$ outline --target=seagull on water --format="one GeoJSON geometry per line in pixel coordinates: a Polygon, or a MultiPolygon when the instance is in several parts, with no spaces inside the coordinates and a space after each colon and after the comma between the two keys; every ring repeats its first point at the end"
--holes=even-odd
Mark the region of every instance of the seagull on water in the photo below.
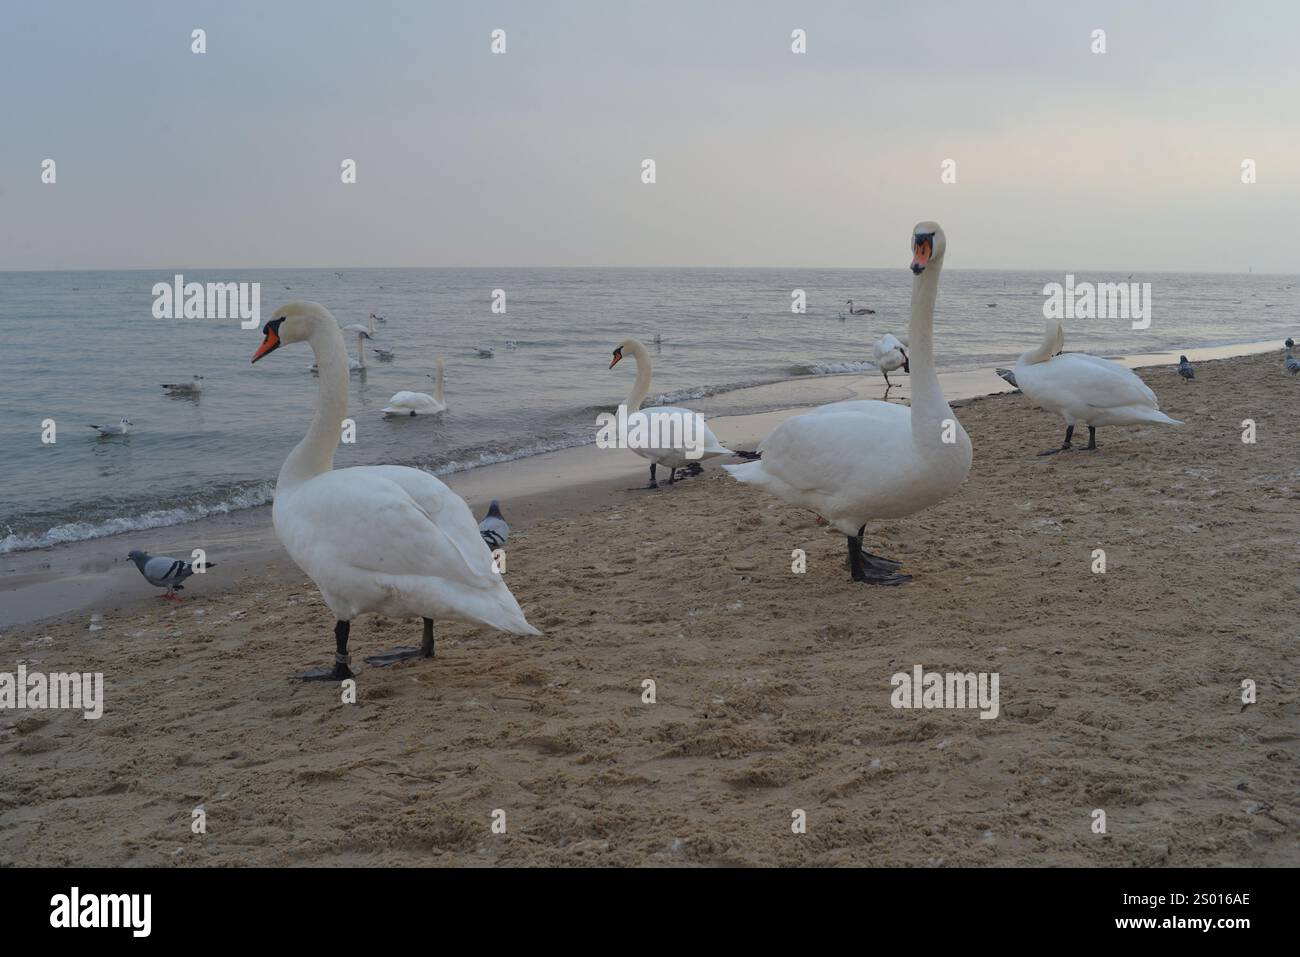
{"type": "Polygon", "coordinates": [[[100,433],[100,437],[109,437],[122,435],[126,435],[133,424],[129,419],[121,418],[118,425],[103,425],[91,424],[89,427],[96,430],[100,433]]]}
{"type": "Polygon", "coordinates": [[[201,393],[201,387],[200,383],[204,377],[197,375],[193,375],[190,382],[168,383],[161,384],[161,387],[167,390],[169,395],[186,397],[197,396],[201,393]]]}

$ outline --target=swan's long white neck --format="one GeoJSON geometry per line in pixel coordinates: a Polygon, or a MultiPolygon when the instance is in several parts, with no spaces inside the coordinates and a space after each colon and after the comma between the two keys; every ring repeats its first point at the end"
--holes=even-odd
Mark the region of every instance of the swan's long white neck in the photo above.
{"type": "Polygon", "coordinates": [[[319,392],[316,412],[306,435],[284,461],[277,480],[277,490],[290,488],[313,477],[332,470],[335,452],[340,438],[341,423],[347,412],[349,361],[341,330],[333,321],[316,323],[309,339],[318,367],[319,379],[319,392]]]}
{"type": "Polygon", "coordinates": [[[366,367],[365,350],[365,338],[363,334],[358,331],[357,335],[359,367],[363,369],[366,367]]]}
{"type": "Polygon", "coordinates": [[[911,370],[910,379],[912,388],[911,417],[914,440],[924,437],[928,442],[941,436],[938,424],[953,414],[944,397],[934,364],[932,331],[934,312],[942,263],[933,262],[914,278],[909,326],[910,353],[908,357],[911,370]]]}
{"type": "Polygon", "coordinates": [[[440,357],[435,364],[435,374],[434,397],[439,403],[443,403],[444,399],[444,365],[443,361],[440,357]]]}
{"type": "Polygon", "coordinates": [[[1038,348],[1025,353],[1019,358],[1018,363],[1028,365],[1047,361],[1060,351],[1064,343],[1064,331],[1059,320],[1053,317],[1047,317],[1043,341],[1038,348]]]}
{"type": "Polygon", "coordinates": [[[648,352],[639,341],[633,341],[627,350],[632,356],[636,362],[637,372],[633,387],[626,404],[629,413],[639,410],[650,389],[652,378],[652,363],[648,352]]]}

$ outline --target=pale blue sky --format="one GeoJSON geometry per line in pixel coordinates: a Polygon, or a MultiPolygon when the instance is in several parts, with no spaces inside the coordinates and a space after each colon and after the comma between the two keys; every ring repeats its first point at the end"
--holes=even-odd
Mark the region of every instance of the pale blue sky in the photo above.
{"type": "Polygon", "coordinates": [[[6,3],[0,27],[0,269],[476,265],[895,266],[906,257],[907,231],[917,219],[938,219],[951,238],[950,266],[1009,268],[1292,272],[1300,268],[1300,63],[1300,4],[970,2],[530,2],[135,2],[6,3]],[[658,163],[658,184],[640,183],[640,162],[648,156],[658,163]],[[58,163],[58,184],[40,183],[40,163],[48,156],[58,163]],[[490,54],[489,33],[507,30],[508,54],[490,54]],[[344,157],[358,161],[358,184],[339,182],[344,157]],[[190,31],[207,29],[208,53],[190,53],[190,31]],[[808,54],[790,53],[790,31],[807,30],[808,54]],[[1092,29],[1107,30],[1107,54],[1089,52],[1092,29]],[[1239,181],[1245,157],[1259,164],[1255,186],[1239,181]],[[940,163],[957,161],[957,184],[940,183],[940,163]]]}

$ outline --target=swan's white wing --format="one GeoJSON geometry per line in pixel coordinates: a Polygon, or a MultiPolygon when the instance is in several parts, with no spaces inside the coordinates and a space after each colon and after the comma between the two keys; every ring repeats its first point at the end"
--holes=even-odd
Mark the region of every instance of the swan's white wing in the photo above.
{"type": "Polygon", "coordinates": [[[760,463],[767,474],[802,493],[830,494],[870,482],[873,471],[887,472],[892,459],[911,452],[911,412],[902,406],[868,400],[856,400],[822,407],[780,423],[757,447],[764,453],[760,463]]]}
{"type": "Polygon", "coordinates": [[[491,555],[465,502],[435,477],[419,470],[394,465],[342,469],[322,474],[291,490],[277,506],[275,526],[291,555],[311,575],[336,613],[355,614],[371,610],[445,617],[449,614],[516,633],[535,634],[500,575],[493,570],[491,555]]]}
{"type": "Polygon", "coordinates": [[[1027,365],[1029,386],[1025,386],[1026,376],[1018,369],[1017,377],[1023,391],[1037,401],[1040,395],[1054,407],[1103,409],[1142,406],[1158,408],[1157,396],[1132,371],[1117,363],[1080,353],[1071,353],[1052,358],[1046,362],[1027,365]]]}

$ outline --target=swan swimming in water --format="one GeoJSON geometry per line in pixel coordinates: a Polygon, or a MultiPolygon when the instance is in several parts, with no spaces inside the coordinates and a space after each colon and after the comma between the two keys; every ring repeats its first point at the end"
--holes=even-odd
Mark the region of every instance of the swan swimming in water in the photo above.
{"type": "Polygon", "coordinates": [[[391,397],[388,404],[382,411],[387,416],[413,416],[421,414],[436,414],[446,411],[447,405],[444,399],[444,368],[442,358],[435,360],[435,386],[433,395],[410,391],[400,391],[391,397]]]}
{"type": "Polygon", "coordinates": [[[651,462],[649,483],[644,489],[657,489],[656,472],[658,466],[663,465],[670,469],[669,484],[674,484],[678,469],[698,474],[704,460],[735,453],[721,445],[702,417],[687,409],[679,407],[665,407],[639,408],[649,392],[652,376],[652,364],[647,348],[637,339],[627,339],[614,349],[609,367],[611,369],[621,361],[625,354],[632,356],[637,366],[637,372],[632,391],[625,403],[628,416],[639,410],[648,417],[663,415],[693,416],[699,424],[702,453],[696,458],[687,457],[683,434],[673,430],[670,437],[684,444],[669,448],[632,447],[632,451],[651,462]]]}
{"type": "Polygon", "coordinates": [[[336,620],[334,666],[300,673],[298,679],[339,681],[353,676],[348,649],[351,620],[368,611],[395,617],[422,617],[424,626],[421,648],[406,647],[365,659],[374,666],[434,656],[433,621],[455,620],[481,624],[518,635],[540,634],[527,620],[500,574],[494,570],[492,555],[467,504],[436,477],[418,469],[388,465],[333,469],[333,461],[348,400],[347,354],[340,328],[324,305],[295,301],[276,310],[263,329],[263,341],[250,361],[257,362],[287,343],[308,342],[321,369],[317,409],[306,435],[286,458],[277,478],[272,515],[275,531],[293,560],[314,580],[336,620]]]}
{"type": "Polygon", "coordinates": [[[1076,424],[1086,424],[1089,430],[1088,450],[1096,450],[1095,433],[1098,427],[1149,423],[1182,425],[1159,410],[1156,396],[1135,373],[1119,363],[1082,353],[1052,354],[1064,344],[1064,330],[1059,319],[1048,317],[1044,340],[1038,349],[1024,353],[1015,364],[1014,374],[1021,392],[1041,407],[1065,418],[1067,429],[1062,446],[1039,454],[1046,455],[1073,449],[1071,442],[1076,424]]]}
{"type": "Polygon", "coordinates": [[[910,408],[882,401],[858,400],[830,404],[784,421],[760,444],[761,460],[725,467],[736,479],[765,488],[788,503],[811,510],[847,537],[850,571],[854,581],[883,585],[902,585],[912,577],[898,572],[901,563],[863,551],[862,538],[867,521],[908,516],[945,500],[967,479],[973,455],[970,440],[945,400],[933,362],[932,333],[934,309],[947,238],[937,223],[921,222],[912,230],[913,280],[910,324],[913,400],[910,408]]]}
{"type": "Polygon", "coordinates": [[[852,299],[847,299],[846,303],[849,308],[849,314],[856,316],[875,314],[875,310],[866,307],[854,308],[852,299]]]}

